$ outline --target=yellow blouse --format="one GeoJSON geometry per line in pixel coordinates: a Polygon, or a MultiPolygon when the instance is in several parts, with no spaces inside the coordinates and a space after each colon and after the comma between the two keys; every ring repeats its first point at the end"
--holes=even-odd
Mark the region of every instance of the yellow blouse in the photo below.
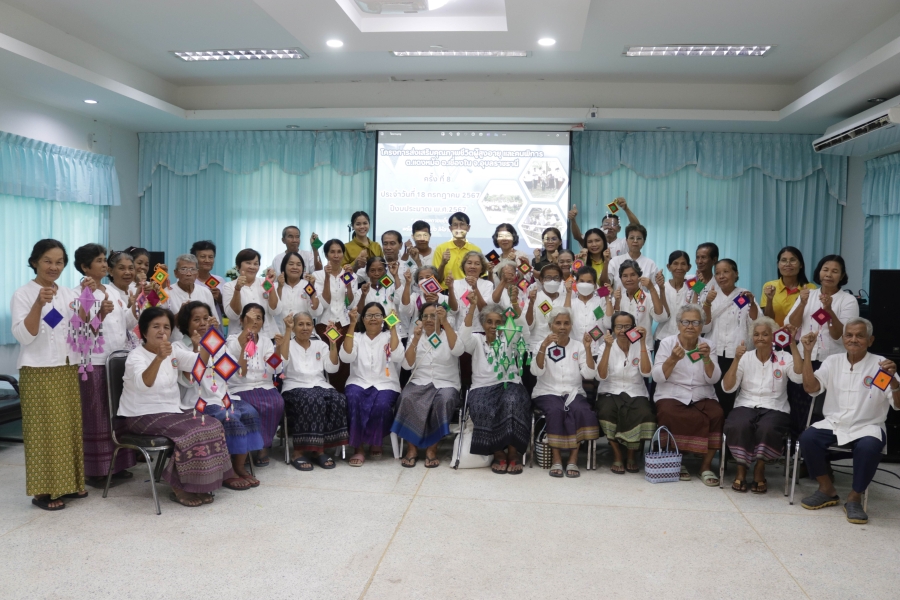
{"type": "MultiPolygon", "coordinates": [[[[767,286],[773,285],[776,291],[773,300],[774,319],[779,326],[783,326],[787,315],[799,297],[799,292],[804,286],[799,286],[793,293],[788,294],[783,282],[780,278],[764,284],[762,293],[759,298],[759,306],[763,308],[767,306],[768,299],[764,291],[767,286]]],[[[817,289],[816,284],[808,283],[805,287],[809,289],[817,289]]]]}
{"type": "Polygon", "coordinates": [[[383,252],[381,246],[376,242],[370,240],[368,248],[366,248],[357,242],[355,237],[349,242],[345,243],[344,264],[349,264],[354,262],[362,250],[366,249],[368,253],[368,257],[383,256],[383,252]]]}

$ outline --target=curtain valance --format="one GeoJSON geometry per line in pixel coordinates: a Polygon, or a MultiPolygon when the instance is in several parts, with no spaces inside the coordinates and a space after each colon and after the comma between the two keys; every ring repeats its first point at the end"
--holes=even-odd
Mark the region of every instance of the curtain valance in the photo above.
{"type": "Polygon", "coordinates": [[[120,204],[120,187],[113,157],[51,144],[0,131],[0,194],[28,198],[106,206],[120,204]]]}
{"type": "Polygon", "coordinates": [[[226,173],[249,174],[257,171],[267,163],[276,163],[286,174],[305,175],[322,165],[331,165],[332,169],[341,175],[352,175],[375,168],[376,138],[373,132],[351,131],[231,131],[227,132],[201,132],[145,133],[139,134],[140,148],[138,183],[140,197],[151,184],[153,173],[161,166],[179,175],[196,175],[213,163],[221,165],[226,173]]]}
{"type": "Polygon", "coordinates": [[[585,131],[573,133],[574,171],[590,176],[604,176],[623,166],[646,178],[658,178],[665,177],[689,165],[696,165],[696,171],[703,176],[716,179],[730,179],[738,177],[750,168],[759,168],[766,176],[785,181],[800,181],[821,169],[826,177],[829,195],[846,205],[847,157],[818,154],[811,148],[815,135],[787,134],[764,134],[697,132],[635,132],[585,131]]]}

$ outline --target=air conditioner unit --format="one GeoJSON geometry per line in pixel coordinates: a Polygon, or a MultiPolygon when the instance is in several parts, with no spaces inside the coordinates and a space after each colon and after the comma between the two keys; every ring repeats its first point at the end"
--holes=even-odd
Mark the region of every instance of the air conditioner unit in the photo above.
{"type": "Polygon", "coordinates": [[[813,146],[816,152],[849,156],[867,155],[900,144],[900,95],[853,117],[828,128],[824,136],[815,140],[813,146]]]}
{"type": "Polygon", "coordinates": [[[439,9],[451,0],[355,0],[356,4],[362,12],[373,14],[405,14],[423,12],[439,9]]]}

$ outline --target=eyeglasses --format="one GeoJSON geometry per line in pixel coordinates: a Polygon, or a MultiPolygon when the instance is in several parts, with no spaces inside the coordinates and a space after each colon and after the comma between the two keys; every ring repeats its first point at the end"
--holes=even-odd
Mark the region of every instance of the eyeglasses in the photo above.
{"type": "Polygon", "coordinates": [[[794,265],[794,266],[799,264],[799,260],[795,258],[785,259],[787,258],[783,258],[779,260],[779,264],[788,265],[794,265]]]}
{"type": "Polygon", "coordinates": [[[425,321],[429,321],[436,320],[436,315],[432,314],[422,315],[422,320],[425,321]]]}
{"type": "Polygon", "coordinates": [[[561,278],[559,277],[547,277],[542,280],[545,282],[561,282],[561,278]]]}
{"type": "Polygon", "coordinates": [[[560,240],[560,238],[553,236],[555,237],[546,237],[544,238],[544,242],[559,242],[560,240]]]}
{"type": "Polygon", "coordinates": [[[366,314],[365,313],[364,318],[370,320],[379,320],[385,318],[379,313],[372,313],[370,314],[366,314]]]}
{"type": "Polygon", "coordinates": [[[692,327],[697,327],[701,326],[702,322],[699,320],[680,320],[679,322],[683,327],[694,326],[692,327]]]}
{"type": "Polygon", "coordinates": [[[614,326],[614,330],[617,331],[627,330],[632,328],[632,325],[628,325],[628,324],[624,325],[618,324],[614,326]]]}
{"type": "Polygon", "coordinates": [[[198,268],[188,267],[178,268],[178,272],[187,274],[194,273],[198,272],[198,268]]]}

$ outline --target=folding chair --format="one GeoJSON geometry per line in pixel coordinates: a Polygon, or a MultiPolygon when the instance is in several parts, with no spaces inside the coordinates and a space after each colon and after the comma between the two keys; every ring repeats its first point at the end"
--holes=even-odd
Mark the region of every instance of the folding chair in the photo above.
{"type": "MultiPolygon", "coordinates": [[[[800,455],[800,435],[795,443],[793,475],[791,481],[789,504],[793,506],[795,490],[798,478],[800,455]]],[[[834,445],[827,448],[828,453],[844,453],[848,454],[852,457],[853,450],[850,448],[834,445]]],[[[804,431],[810,427],[811,421],[819,396],[810,403],[810,407],[804,431]]],[[[863,511],[867,511],[869,489],[867,488],[863,494],[863,511]]]]}
{"type": "MultiPolygon", "coordinates": [[[[790,475],[791,447],[792,439],[789,432],[784,439],[784,457],[785,461],[784,480],[784,495],[788,497],[789,491],[789,483],[791,479],[790,475]]],[[[725,432],[723,430],[722,437],[722,447],[720,451],[719,486],[721,490],[724,486],[724,481],[727,459],[727,441],[725,432]]]]}
{"type": "Polygon", "coordinates": [[[156,488],[156,483],[160,480],[165,462],[174,447],[173,441],[163,436],[143,435],[126,433],[119,437],[116,433],[117,413],[122,392],[125,369],[125,364],[128,352],[123,350],[113,351],[107,358],[106,371],[108,394],[109,422],[112,441],[115,447],[109,466],[105,485],[102,497],[106,499],[109,488],[118,451],[123,448],[139,451],[143,454],[150,476],[150,483],[157,516],[161,514],[160,505],[156,488]],[[155,470],[151,465],[152,461],[150,456],[151,452],[156,453],[157,464],[155,470]]]}
{"type": "Polygon", "coordinates": [[[468,389],[464,393],[463,402],[459,412],[459,433],[457,437],[457,442],[456,461],[451,466],[454,470],[458,470],[458,467],[462,454],[463,434],[465,430],[465,425],[469,418],[467,402],[467,397],[468,389]]]}

